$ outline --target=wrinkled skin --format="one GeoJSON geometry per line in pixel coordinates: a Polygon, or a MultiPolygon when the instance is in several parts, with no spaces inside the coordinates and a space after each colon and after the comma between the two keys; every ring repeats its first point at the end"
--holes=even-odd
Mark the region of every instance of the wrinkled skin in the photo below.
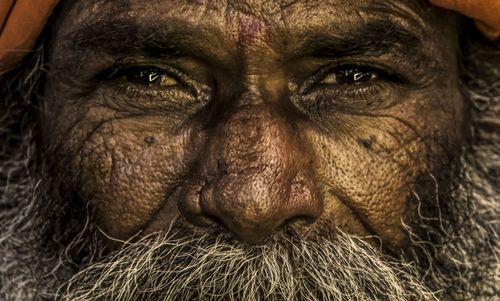
{"type": "Polygon", "coordinates": [[[109,237],[122,240],[164,229],[179,217],[202,232],[205,226],[216,224],[245,242],[256,243],[287,227],[295,228],[303,237],[315,236],[334,227],[359,236],[377,235],[389,247],[402,247],[407,240],[402,225],[413,209],[407,202],[418,175],[439,170],[449,162],[450,156],[463,139],[464,103],[459,90],[456,56],[457,48],[454,16],[432,10],[420,1],[299,1],[134,1],[81,1],[63,7],[50,53],[51,71],[48,75],[41,115],[44,143],[61,161],[60,166],[68,187],[89,203],[98,226],[109,237]],[[342,82],[344,70],[357,66],[363,76],[359,82],[342,82]],[[379,40],[382,34],[387,37],[387,43],[379,40]]]}
{"type": "Polygon", "coordinates": [[[481,39],[472,22],[463,22],[420,1],[399,3],[334,3],[315,8],[316,2],[281,3],[279,10],[274,2],[220,5],[211,1],[202,14],[192,8],[202,2],[176,4],[157,0],[154,7],[119,1],[62,1],[33,52],[18,68],[0,78],[0,300],[221,300],[351,300],[493,300],[498,294],[497,274],[500,255],[498,235],[500,135],[499,45],[481,39]],[[200,26],[195,24],[218,24],[217,11],[230,26],[200,26]],[[159,14],[159,18],[139,18],[139,14],[159,14]],[[328,20],[331,28],[320,30],[322,20],[328,20]],[[180,20],[194,22],[193,26],[176,23],[180,20]],[[382,210],[401,216],[393,219],[382,210]]]}

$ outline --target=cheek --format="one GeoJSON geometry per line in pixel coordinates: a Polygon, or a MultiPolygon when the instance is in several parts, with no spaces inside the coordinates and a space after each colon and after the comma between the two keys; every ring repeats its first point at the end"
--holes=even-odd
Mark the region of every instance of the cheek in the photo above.
{"type": "Polygon", "coordinates": [[[325,186],[325,199],[332,203],[341,204],[349,209],[347,216],[334,218],[332,222],[338,224],[354,217],[361,222],[363,230],[356,233],[366,233],[380,236],[383,240],[393,246],[402,246],[407,239],[402,222],[408,207],[407,200],[412,192],[416,178],[421,174],[439,170],[447,159],[449,149],[462,139],[458,133],[462,132],[463,112],[461,108],[451,111],[441,110],[423,111],[423,107],[409,100],[403,108],[395,107],[377,116],[368,117],[354,116],[339,116],[338,119],[348,127],[349,132],[331,131],[326,135],[313,130],[308,131],[308,136],[315,148],[318,160],[317,173],[320,180],[325,186]]]}
{"type": "MultiPolygon", "coordinates": [[[[118,119],[107,122],[94,129],[92,134],[83,141],[70,145],[83,145],[77,150],[73,164],[74,170],[81,172],[80,178],[81,182],[76,184],[82,198],[88,202],[95,213],[98,224],[105,233],[114,238],[123,239],[130,237],[149,223],[150,219],[162,208],[188,171],[197,150],[189,148],[194,138],[193,130],[173,130],[169,122],[153,121],[146,117],[134,119],[118,119]]],[[[168,204],[174,209],[176,209],[176,204],[168,204]]],[[[84,136],[79,133],[74,133],[76,137],[84,136]]]]}
{"type": "MultiPolygon", "coordinates": [[[[314,143],[319,147],[321,160],[318,166],[318,176],[327,188],[325,192],[332,202],[338,202],[349,208],[350,214],[355,216],[362,224],[365,233],[379,236],[384,240],[396,245],[402,242],[404,238],[400,222],[405,210],[405,201],[409,185],[418,167],[412,164],[411,154],[415,152],[421,152],[415,142],[411,142],[404,148],[396,151],[391,143],[395,142],[393,138],[380,131],[372,130],[365,143],[353,138],[346,138],[339,140],[317,135],[312,136],[314,143]]],[[[342,216],[342,220],[347,218],[342,216]]]]}

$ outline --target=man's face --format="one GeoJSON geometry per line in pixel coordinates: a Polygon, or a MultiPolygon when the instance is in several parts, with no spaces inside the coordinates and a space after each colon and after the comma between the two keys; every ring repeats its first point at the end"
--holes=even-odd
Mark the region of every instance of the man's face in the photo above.
{"type": "Polygon", "coordinates": [[[0,225],[8,225],[0,238],[0,267],[7,269],[0,277],[0,299],[32,298],[35,285],[39,296],[64,300],[392,300],[483,300],[498,293],[494,275],[499,249],[495,240],[498,215],[495,158],[500,143],[492,131],[496,114],[495,90],[484,88],[483,80],[498,81],[498,71],[491,63],[498,61],[498,50],[483,56],[488,44],[468,55],[468,43],[457,47],[458,19],[421,1],[240,1],[64,0],[44,38],[48,69],[26,69],[0,80],[8,84],[4,92],[13,111],[0,116],[0,130],[12,138],[6,146],[8,158],[0,167],[1,202],[0,225]],[[475,83],[459,83],[457,65],[463,62],[462,79],[473,78],[475,83]],[[464,143],[466,130],[474,130],[474,140],[464,143]],[[39,74],[42,86],[32,87],[39,74]],[[460,90],[471,104],[470,113],[460,90]],[[19,96],[12,87],[22,87],[19,96]]]}
{"type": "Polygon", "coordinates": [[[463,138],[464,104],[458,88],[454,18],[432,10],[422,1],[185,1],[115,0],[111,1],[81,1],[64,6],[56,27],[50,58],[51,71],[48,76],[41,118],[45,144],[54,150],[67,186],[90,206],[94,223],[109,237],[122,240],[168,229],[173,222],[179,220],[201,232],[216,225],[239,240],[252,244],[260,242],[287,228],[293,228],[303,240],[313,238],[338,229],[348,234],[379,237],[386,248],[403,248],[408,238],[403,225],[411,222],[416,206],[407,201],[415,192],[416,177],[444,168],[454,148],[463,138]]]}

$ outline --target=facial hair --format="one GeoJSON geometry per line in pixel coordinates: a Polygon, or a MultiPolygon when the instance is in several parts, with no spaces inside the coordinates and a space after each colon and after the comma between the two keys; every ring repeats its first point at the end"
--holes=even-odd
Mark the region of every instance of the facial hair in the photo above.
{"type": "Polygon", "coordinates": [[[217,236],[209,235],[177,237],[173,228],[171,232],[159,233],[132,244],[126,244],[123,248],[106,259],[87,267],[70,279],[61,294],[62,300],[219,300],[330,300],[436,300],[433,295],[415,276],[414,267],[382,256],[378,251],[362,240],[339,232],[334,239],[328,238],[309,241],[292,236],[276,237],[258,246],[245,246],[222,234],[217,236]]]}

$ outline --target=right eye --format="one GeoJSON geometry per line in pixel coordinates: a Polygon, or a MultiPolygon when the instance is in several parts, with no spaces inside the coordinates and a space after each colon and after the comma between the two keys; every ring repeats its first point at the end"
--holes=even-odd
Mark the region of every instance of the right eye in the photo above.
{"type": "Polygon", "coordinates": [[[136,84],[150,87],[154,87],[159,89],[164,88],[174,87],[179,85],[179,81],[164,71],[156,68],[146,68],[136,67],[124,70],[122,74],[123,74],[128,81],[136,84]]]}

